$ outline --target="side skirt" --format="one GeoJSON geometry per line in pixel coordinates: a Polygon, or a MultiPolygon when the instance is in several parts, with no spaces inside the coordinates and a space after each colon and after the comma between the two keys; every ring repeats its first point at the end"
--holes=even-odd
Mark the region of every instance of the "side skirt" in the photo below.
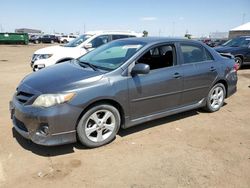
{"type": "Polygon", "coordinates": [[[139,118],[131,120],[130,121],[129,117],[126,117],[125,122],[125,124],[121,127],[125,129],[136,125],[139,124],[156,119],[157,119],[168,116],[183,112],[188,111],[190,110],[199,108],[205,106],[205,99],[203,99],[198,102],[197,103],[186,106],[185,106],[178,108],[162,112],[157,112],[159,113],[154,114],[139,118]]]}

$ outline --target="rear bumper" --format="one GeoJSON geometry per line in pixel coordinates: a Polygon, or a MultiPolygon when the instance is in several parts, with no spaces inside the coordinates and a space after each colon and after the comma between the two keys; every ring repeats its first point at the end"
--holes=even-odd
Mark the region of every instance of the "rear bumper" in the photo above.
{"type": "Polygon", "coordinates": [[[235,86],[229,87],[227,93],[227,97],[228,97],[232,96],[235,92],[236,94],[237,88],[236,84],[235,86]]]}
{"type": "Polygon", "coordinates": [[[49,146],[60,145],[69,143],[73,143],[77,141],[76,136],[76,128],[77,120],[81,112],[81,109],[71,105],[65,103],[60,105],[48,108],[39,108],[35,107],[27,106],[20,104],[14,98],[10,103],[10,108],[13,125],[15,130],[23,137],[30,140],[35,143],[40,145],[49,146]]]}
{"type": "Polygon", "coordinates": [[[225,97],[229,97],[235,93],[236,93],[237,89],[237,85],[238,79],[237,72],[233,71],[232,71],[227,75],[226,79],[227,77],[227,82],[228,86],[227,91],[227,96],[225,97]]]}

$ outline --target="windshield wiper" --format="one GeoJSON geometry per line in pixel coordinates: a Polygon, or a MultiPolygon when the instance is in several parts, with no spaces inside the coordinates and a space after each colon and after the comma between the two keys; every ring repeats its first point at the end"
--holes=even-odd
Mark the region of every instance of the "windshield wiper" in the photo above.
{"type": "Polygon", "coordinates": [[[96,68],[98,67],[92,64],[87,62],[85,62],[78,60],[79,64],[81,65],[85,65],[86,67],[86,65],[91,68],[95,71],[100,71],[96,68]]]}

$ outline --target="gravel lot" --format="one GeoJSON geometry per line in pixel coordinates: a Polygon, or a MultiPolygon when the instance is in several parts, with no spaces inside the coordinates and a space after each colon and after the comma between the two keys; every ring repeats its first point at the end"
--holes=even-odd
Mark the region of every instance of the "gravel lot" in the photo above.
{"type": "Polygon", "coordinates": [[[191,111],[157,120],[128,129],[120,131],[115,141],[108,145],[97,149],[87,149],[78,144],[73,144],[55,147],[44,147],[36,145],[22,138],[13,131],[8,108],[8,104],[17,85],[24,76],[31,72],[30,63],[31,56],[35,50],[46,45],[11,46],[0,45],[0,73],[1,77],[0,84],[1,93],[0,100],[0,187],[61,187],[129,187],[133,188],[156,187],[240,187],[250,188],[250,65],[239,71],[238,92],[226,101],[225,106],[217,113],[206,113],[200,110],[191,111]]]}

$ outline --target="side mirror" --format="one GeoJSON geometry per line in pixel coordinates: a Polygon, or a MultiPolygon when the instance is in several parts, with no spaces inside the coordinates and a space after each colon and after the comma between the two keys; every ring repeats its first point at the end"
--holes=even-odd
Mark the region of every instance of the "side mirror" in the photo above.
{"type": "Polygon", "coordinates": [[[138,63],[137,65],[136,63],[131,72],[131,75],[142,74],[148,74],[150,70],[150,69],[149,65],[141,63],[138,63]]]}
{"type": "Polygon", "coordinates": [[[87,49],[92,48],[92,44],[90,43],[88,43],[84,45],[84,48],[87,49]]]}

